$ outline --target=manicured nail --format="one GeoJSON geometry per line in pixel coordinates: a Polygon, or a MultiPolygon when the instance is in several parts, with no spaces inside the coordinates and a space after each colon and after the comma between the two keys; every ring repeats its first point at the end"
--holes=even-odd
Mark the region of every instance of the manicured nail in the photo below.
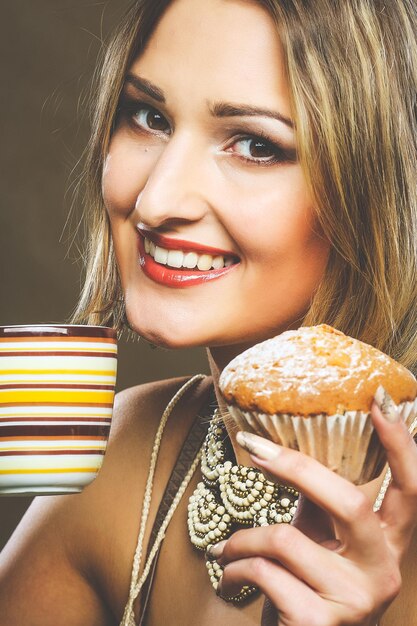
{"type": "Polygon", "coordinates": [[[383,416],[387,421],[391,423],[395,423],[399,421],[400,417],[398,409],[391,397],[381,384],[379,385],[374,395],[374,399],[381,412],[383,416]]]}
{"type": "Polygon", "coordinates": [[[236,436],[236,439],[240,446],[261,460],[270,461],[277,457],[279,453],[279,449],[277,445],[264,438],[258,436],[244,431],[239,431],[236,436]]]}
{"type": "Polygon", "coordinates": [[[226,544],[227,540],[223,540],[215,544],[210,544],[207,548],[205,553],[207,561],[214,561],[218,559],[222,556],[225,544],[226,544]]]}

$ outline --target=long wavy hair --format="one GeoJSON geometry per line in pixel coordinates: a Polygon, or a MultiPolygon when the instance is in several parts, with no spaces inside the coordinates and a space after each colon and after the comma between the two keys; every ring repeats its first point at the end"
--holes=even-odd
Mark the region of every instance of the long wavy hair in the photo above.
{"type": "MultiPolygon", "coordinates": [[[[325,274],[302,324],[311,325],[325,322],[384,351],[414,371],[417,366],[417,6],[414,0],[248,0],[264,7],[273,18],[284,48],[300,160],[324,232],[332,245],[325,274]]],[[[86,262],[85,284],[72,321],[94,324],[109,324],[121,329],[124,318],[123,296],[114,255],[109,223],[102,199],[101,176],[126,72],[143,48],[170,0],[137,0],[131,7],[110,43],[97,75],[92,130],[85,166],[86,262]]]]}

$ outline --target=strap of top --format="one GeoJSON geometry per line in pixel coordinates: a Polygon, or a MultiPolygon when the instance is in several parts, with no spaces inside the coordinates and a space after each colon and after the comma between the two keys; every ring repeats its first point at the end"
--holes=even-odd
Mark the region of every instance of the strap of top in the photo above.
{"type": "MultiPolygon", "coordinates": [[[[198,413],[187,435],[169,479],[160,503],[151,533],[148,545],[147,554],[148,556],[163,522],[183,480],[191,466],[204,441],[216,401],[213,387],[208,399],[198,413]]],[[[142,626],[145,624],[146,614],[149,603],[155,573],[160,552],[160,547],[154,560],[147,579],[142,589],[141,598],[141,611],[138,623],[138,626],[142,626]]]]}

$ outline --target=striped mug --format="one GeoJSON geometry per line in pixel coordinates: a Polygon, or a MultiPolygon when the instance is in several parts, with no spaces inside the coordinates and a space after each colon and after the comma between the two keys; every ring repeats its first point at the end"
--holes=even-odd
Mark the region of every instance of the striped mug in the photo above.
{"type": "Polygon", "coordinates": [[[0,495],[35,495],[79,492],[95,478],[102,464],[110,429],[115,387],[117,360],[117,344],[116,331],[105,326],[49,325],[0,326],[0,495]]]}

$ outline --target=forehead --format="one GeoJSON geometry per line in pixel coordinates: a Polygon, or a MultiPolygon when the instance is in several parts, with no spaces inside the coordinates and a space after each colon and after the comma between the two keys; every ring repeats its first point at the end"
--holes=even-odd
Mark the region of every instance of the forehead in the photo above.
{"type": "Polygon", "coordinates": [[[263,106],[279,107],[283,114],[291,115],[283,52],[275,24],[266,10],[256,3],[248,0],[174,0],[163,15],[142,54],[133,64],[131,70],[159,86],[167,95],[167,103],[181,93],[189,99],[225,100],[263,106]]]}

